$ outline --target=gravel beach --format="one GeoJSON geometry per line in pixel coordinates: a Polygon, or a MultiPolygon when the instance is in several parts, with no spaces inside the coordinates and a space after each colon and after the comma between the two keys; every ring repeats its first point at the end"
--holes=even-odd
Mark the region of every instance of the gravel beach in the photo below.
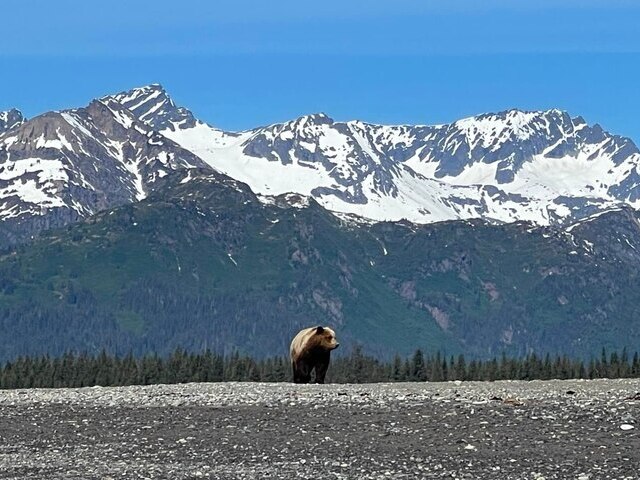
{"type": "Polygon", "coordinates": [[[165,385],[106,388],[13,390],[0,392],[0,479],[181,479],[204,478],[235,479],[380,479],[448,478],[471,479],[640,479],[640,380],[415,383],[350,385],[311,385],[239,383],[165,385]]]}

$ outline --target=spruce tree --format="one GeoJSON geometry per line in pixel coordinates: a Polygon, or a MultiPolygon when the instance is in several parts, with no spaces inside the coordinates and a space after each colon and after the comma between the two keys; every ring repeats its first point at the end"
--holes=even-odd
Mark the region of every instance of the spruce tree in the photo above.
{"type": "Polygon", "coordinates": [[[423,353],[421,349],[417,349],[413,356],[411,364],[411,381],[427,381],[427,372],[423,353]]]}

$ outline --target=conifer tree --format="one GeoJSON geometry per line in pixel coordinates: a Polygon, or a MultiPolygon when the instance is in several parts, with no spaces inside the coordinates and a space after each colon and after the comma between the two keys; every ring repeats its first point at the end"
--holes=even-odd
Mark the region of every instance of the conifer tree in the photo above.
{"type": "Polygon", "coordinates": [[[411,366],[411,370],[410,379],[413,381],[427,381],[427,374],[424,357],[422,350],[417,349],[413,356],[411,366]]]}
{"type": "Polygon", "coordinates": [[[393,364],[391,372],[391,381],[398,382],[404,380],[403,370],[402,365],[402,360],[399,354],[396,354],[393,360],[393,364]]]}

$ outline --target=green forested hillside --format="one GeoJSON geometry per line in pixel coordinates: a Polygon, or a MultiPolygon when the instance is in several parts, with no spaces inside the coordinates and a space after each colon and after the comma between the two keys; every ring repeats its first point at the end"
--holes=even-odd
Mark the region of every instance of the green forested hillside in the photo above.
{"type": "Polygon", "coordinates": [[[184,172],[166,177],[147,200],[102,213],[62,230],[50,232],[31,244],[3,252],[0,261],[0,359],[10,359],[22,354],[59,353],[70,350],[96,352],[104,348],[115,354],[169,353],[179,346],[193,351],[207,349],[226,354],[237,351],[255,356],[285,355],[291,335],[306,325],[323,324],[335,327],[345,347],[361,344],[366,352],[375,355],[409,354],[417,348],[476,357],[547,352],[580,355],[598,354],[602,348],[637,350],[640,338],[637,301],[640,239],[635,212],[624,210],[605,214],[565,232],[531,227],[527,224],[491,225],[480,222],[451,222],[421,226],[399,223],[360,225],[340,219],[315,204],[291,206],[303,199],[280,197],[265,205],[244,185],[221,175],[202,172],[197,179],[182,183],[184,172]]]}

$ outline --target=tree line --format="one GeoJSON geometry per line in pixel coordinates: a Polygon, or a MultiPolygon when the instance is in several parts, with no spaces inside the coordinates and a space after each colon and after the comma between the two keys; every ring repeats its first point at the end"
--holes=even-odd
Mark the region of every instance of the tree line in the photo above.
{"type": "MultiPolygon", "coordinates": [[[[138,357],[133,355],[117,356],[103,352],[97,355],[67,353],[59,357],[40,356],[36,357],[27,356],[5,363],[0,369],[0,389],[138,385],[234,381],[279,382],[291,381],[291,370],[288,357],[272,357],[259,360],[237,353],[225,357],[208,350],[201,353],[191,353],[177,348],[170,356],[162,357],[155,354],[138,357]]],[[[582,379],[640,377],[640,360],[637,352],[631,357],[626,350],[609,354],[603,349],[600,356],[587,362],[563,356],[540,355],[532,354],[522,358],[510,358],[505,355],[487,360],[466,360],[463,355],[448,357],[438,352],[428,355],[419,349],[410,357],[403,358],[397,355],[390,361],[382,361],[366,354],[359,348],[354,348],[350,355],[333,358],[326,381],[334,383],[406,382],[411,381],[454,381],[534,380],[582,378],[582,379]]]]}

